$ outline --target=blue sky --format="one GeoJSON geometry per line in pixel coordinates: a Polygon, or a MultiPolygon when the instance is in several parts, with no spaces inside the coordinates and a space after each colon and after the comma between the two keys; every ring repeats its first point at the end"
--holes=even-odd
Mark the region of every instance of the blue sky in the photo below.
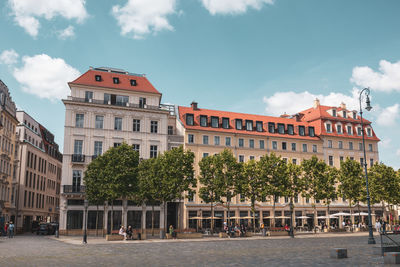
{"type": "Polygon", "coordinates": [[[400,1],[339,0],[129,0],[108,1],[104,0],[60,0],[56,1],[38,0],[1,0],[0,19],[0,79],[7,84],[18,107],[26,111],[54,133],[58,142],[62,147],[63,141],[64,107],[60,99],[65,97],[69,90],[66,83],[87,70],[89,66],[110,66],[137,73],[146,73],[148,78],[163,95],[163,102],[187,105],[193,100],[198,101],[200,107],[258,114],[279,115],[285,112],[291,114],[311,106],[315,97],[319,98],[323,104],[338,106],[343,100],[350,109],[357,108],[357,90],[367,86],[371,88],[373,111],[364,115],[373,122],[374,128],[380,140],[380,157],[382,161],[396,168],[400,168],[400,140],[400,30],[400,1]]]}

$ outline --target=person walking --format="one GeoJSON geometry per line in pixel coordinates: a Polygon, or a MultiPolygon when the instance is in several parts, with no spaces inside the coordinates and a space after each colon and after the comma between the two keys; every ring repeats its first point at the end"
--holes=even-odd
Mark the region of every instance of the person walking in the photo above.
{"type": "Polygon", "coordinates": [[[380,221],[378,219],[375,224],[376,231],[379,232],[382,230],[380,229],[381,227],[380,221]]]}
{"type": "Polygon", "coordinates": [[[14,225],[12,221],[11,221],[8,227],[8,236],[9,238],[13,238],[14,236],[14,225]]]}

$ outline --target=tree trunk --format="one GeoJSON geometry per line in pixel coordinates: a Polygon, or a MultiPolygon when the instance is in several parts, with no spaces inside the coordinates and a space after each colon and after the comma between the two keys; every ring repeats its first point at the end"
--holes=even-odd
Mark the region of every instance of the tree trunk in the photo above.
{"type": "Polygon", "coordinates": [[[385,220],[385,205],[383,200],[382,203],[382,220],[385,220]]]}
{"type": "Polygon", "coordinates": [[[313,204],[314,208],[314,233],[316,233],[316,228],[318,224],[317,214],[316,207],[316,201],[314,197],[314,206],[313,204]]]}
{"type": "Polygon", "coordinates": [[[152,206],[152,236],[154,236],[154,203],[152,206]]]}
{"type": "Polygon", "coordinates": [[[255,202],[254,197],[251,202],[251,206],[253,207],[251,207],[253,215],[253,233],[257,232],[256,231],[255,218],[255,202]]]}
{"type": "Polygon", "coordinates": [[[214,227],[213,222],[213,216],[214,218],[213,213],[213,202],[211,202],[211,237],[213,234],[214,228],[213,225],[214,227]]]}
{"type": "Polygon", "coordinates": [[[229,202],[228,200],[227,205],[228,214],[227,219],[228,217],[227,221],[227,225],[229,228],[230,222],[230,200],[229,202]]]}
{"type": "Polygon", "coordinates": [[[165,200],[163,204],[164,206],[164,215],[163,213],[164,219],[164,236],[166,232],[167,234],[167,203],[165,200]]]}
{"type": "MultiPolygon", "coordinates": [[[[351,199],[349,199],[349,203],[350,215],[350,219],[351,221],[353,216],[352,215],[352,210],[351,199]]],[[[353,227],[351,227],[351,231],[353,231],[353,227]]]]}
{"type": "Polygon", "coordinates": [[[327,213],[328,211],[327,220],[327,227],[329,233],[330,227],[330,205],[328,201],[327,203],[327,213]]]}
{"type": "MultiPolygon", "coordinates": [[[[102,233],[102,237],[104,237],[104,227],[106,227],[106,230],[107,228],[106,216],[105,215],[107,214],[106,211],[107,213],[106,208],[106,204],[104,201],[103,206],[103,226],[102,233]]],[[[107,232],[107,230],[105,231],[107,232]]]]}
{"type": "Polygon", "coordinates": [[[360,205],[358,201],[358,213],[359,211],[358,220],[358,224],[360,224],[361,220],[360,211],[361,213],[360,209],[360,205]]]}
{"type": "Polygon", "coordinates": [[[276,204],[275,199],[275,194],[273,197],[273,212],[271,213],[273,213],[272,217],[273,215],[271,224],[274,228],[275,226],[275,208],[276,204]]]}
{"type": "Polygon", "coordinates": [[[96,229],[96,236],[98,236],[98,217],[99,209],[99,205],[97,205],[96,214],[96,227],[95,225],[96,229]]]}
{"type": "Polygon", "coordinates": [[[111,219],[110,224],[111,226],[110,233],[112,236],[113,228],[113,201],[111,202],[112,206],[111,211],[111,216],[110,221],[111,219]]]}

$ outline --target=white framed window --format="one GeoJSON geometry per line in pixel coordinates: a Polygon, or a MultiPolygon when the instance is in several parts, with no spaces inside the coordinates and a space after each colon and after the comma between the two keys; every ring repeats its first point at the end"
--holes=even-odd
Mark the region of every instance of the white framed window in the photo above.
{"type": "Polygon", "coordinates": [[[118,117],[115,117],[114,124],[114,130],[118,130],[118,131],[122,130],[122,118],[118,117]]]}
{"type": "Polygon", "coordinates": [[[259,140],[259,145],[260,149],[264,149],[265,148],[265,144],[264,140],[259,140]]]}
{"type": "Polygon", "coordinates": [[[225,145],[227,146],[231,146],[231,137],[225,137],[225,145]]]}
{"type": "Polygon", "coordinates": [[[188,134],[188,143],[194,143],[194,135],[192,134],[188,134]]]}
{"type": "Polygon", "coordinates": [[[84,114],[76,114],[76,120],[75,127],[78,128],[83,128],[84,126],[84,114]]]}
{"type": "Polygon", "coordinates": [[[157,157],[157,145],[150,145],[150,158],[154,158],[157,157]]]}
{"type": "Polygon", "coordinates": [[[102,148],[103,142],[101,141],[95,141],[94,144],[94,156],[98,156],[102,154],[102,148]]]}
{"type": "Polygon", "coordinates": [[[104,121],[104,116],[98,115],[96,115],[95,120],[95,128],[98,129],[103,129],[104,121]]]}
{"type": "Polygon", "coordinates": [[[133,131],[136,132],[140,132],[140,120],[138,119],[133,119],[133,131]]]}
{"type": "Polygon", "coordinates": [[[325,125],[326,129],[326,132],[331,133],[332,132],[332,128],[330,127],[332,127],[330,123],[326,123],[325,125]]]}
{"type": "Polygon", "coordinates": [[[337,124],[336,127],[337,132],[338,134],[342,134],[343,133],[342,129],[342,125],[341,124],[337,124]]]}
{"type": "Polygon", "coordinates": [[[204,145],[208,145],[209,143],[209,137],[206,135],[204,135],[203,138],[203,143],[204,145]]]}
{"type": "Polygon", "coordinates": [[[151,125],[150,132],[153,133],[158,133],[158,121],[151,121],[151,125]]]}
{"type": "Polygon", "coordinates": [[[352,126],[351,125],[347,125],[347,133],[348,135],[352,135],[353,133],[352,126]]]}
{"type": "Polygon", "coordinates": [[[272,141],[272,148],[275,150],[277,150],[277,141],[272,141]]]}
{"type": "Polygon", "coordinates": [[[239,162],[244,162],[244,155],[239,155],[239,162]]]}
{"type": "Polygon", "coordinates": [[[240,147],[244,147],[244,139],[240,138],[238,140],[238,146],[240,147]]]}
{"type": "Polygon", "coordinates": [[[215,145],[219,146],[220,144],[220,136],[214,136],[214,145],[215,145]]]}
{"type": "Polygon", "coordinates": [[[328,140],[328,148],[332,148],[333,147],[332,142],[332,140],[328,140]]]}
{"type": "Polygon", "coordinates": [[[249,142],[249,146],[250,148],[254,148],[254,139],[250,139],[249,142]]]}

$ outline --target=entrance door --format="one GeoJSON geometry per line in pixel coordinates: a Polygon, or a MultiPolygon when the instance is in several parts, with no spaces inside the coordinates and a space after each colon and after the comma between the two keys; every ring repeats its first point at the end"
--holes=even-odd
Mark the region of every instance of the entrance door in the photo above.
{"type": "Polygon", "coordinates": [[[177,225],[178,219],[178,207],[179,203],[175,202],[168,202],[167,205],[167,230],[171,224],[175,230],[176,228],[177,230],[178,223],[177,225]]]}

